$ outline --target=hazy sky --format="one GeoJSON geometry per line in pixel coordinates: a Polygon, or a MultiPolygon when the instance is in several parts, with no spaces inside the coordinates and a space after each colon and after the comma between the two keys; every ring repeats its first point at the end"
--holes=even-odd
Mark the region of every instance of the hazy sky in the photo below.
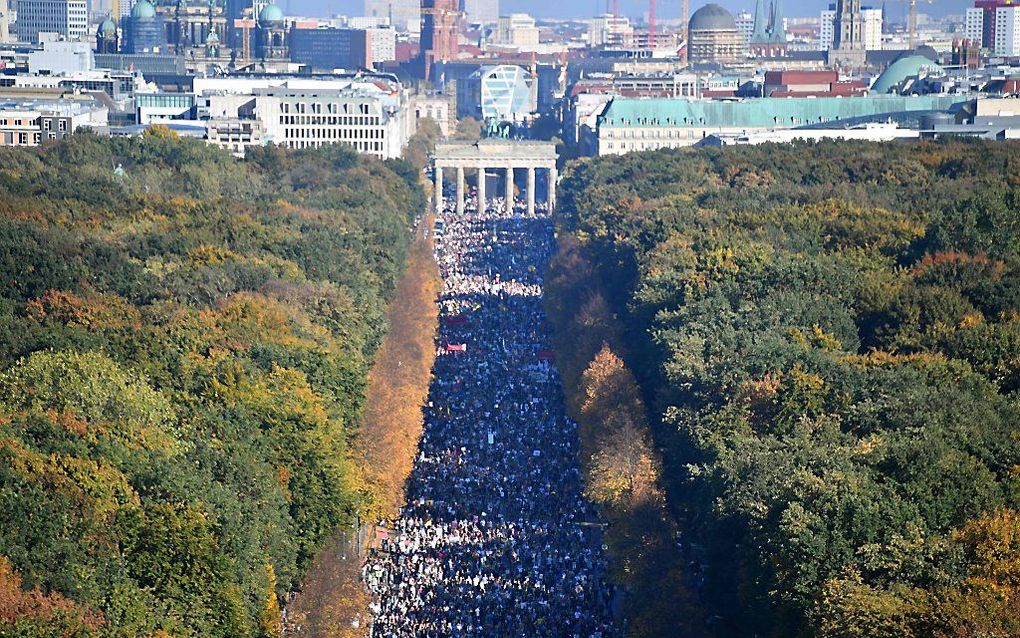
{"type": "MultiPolygon", "coordinates": [[[[588,17],[604,10],[606,0],[559,0],[551,2],[547,0],[501,0],[501,12],[522,11],[538,17],[588,17]]],[[[363,11],[363,0],[276,0],[284,8],[290,7],[290,13],[310,15],[328,15],[334,13],[357,15],[363,11]]],[[[816,15],[829,4],[829,0],[784,0],[784,9],[787,16],[797,16],[816,15]]],[[[939,15],[952,12],[962,12],[964,7],[973,5],[966,0],[935,0],[932,4],[918,3],[919,11],[939,15]]],[[[641,16],[647,9],[647,0],[620,0],[621,13],[632,16],[641,16]]],[[[668,19],[679,15],[679,0],[657,0],[657,16],[668,19]]],[[[716,0],[732,11],[746,9],[753,12],[754,0],[716,0]]],[[[888,0],[887,4],[890,17],[896,19],[905,12],[905,2],[901,0],[888,0]]],[[[704,4],[705,0],[689,0],[692,12],[704,4]]],[[[881,6],[881,0],[865,0],[864,5],[881,6]]]]}

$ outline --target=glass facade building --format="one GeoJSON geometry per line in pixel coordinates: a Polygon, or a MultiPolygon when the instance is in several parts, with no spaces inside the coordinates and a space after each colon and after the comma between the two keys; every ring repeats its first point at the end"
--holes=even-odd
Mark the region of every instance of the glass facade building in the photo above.
{"type": "Polygon", "coordinates": [[[458,83],[458,117],[470,116],[483,120],[494,119],[500,121],[520,122],[529,118],[535,111],[535,107],[532,90],[532,78],[522,67],[509,65],[482,67],[465,79],[458,83]]]}
{"type": "Polygon", "coordinates": [[[370,36],[366,30],[342,28],[316,28],[312,29],[296,28],[291,30],[290,39],[290,56],[292,61],[307,65],[315,69],[328,70],[339,68],[350,70],[370,68],[373,62],[370,51],[370,36]]]}

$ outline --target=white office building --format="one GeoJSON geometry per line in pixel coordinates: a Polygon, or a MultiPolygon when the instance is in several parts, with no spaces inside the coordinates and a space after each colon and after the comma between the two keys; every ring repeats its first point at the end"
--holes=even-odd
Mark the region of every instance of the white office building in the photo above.
{"type": "Polygon", "coordinates": [[[866,50],[881,50],[883,47],[883,12],[881,8],[863,8],[861,13],[864,25],[864,42],[866,50]]]}
{"type": "Polygon", "coordinates": [[[40,33],[54,33],[69,39],[81,39],[88,35],[88,4],[86,0],[17,0],[17,34],[19,42],[40,42],[40,33]]]}
{"type": "Polygon", "coordinates": [[[492,40],[494,44],[514,46],[535,46],[539,44],[539,31],[534,18],[527,14],[521,13],[514,13],[506,16],[500,16],[497,23],[497,27],[492,40]]]}
{"type": "Polygon", "coordinates": [[[94,67],[93,53],[88,42],[80,41],[45,41],[42,49],[29,52],[28,57],[29,74],[66,75],[92,71],[94,67]]]}
{"type": "Polygon", "coordinates": [[[413,117],[409,118],[406,105],[388,105],[378,96],[356,91],[309,91],[271,90],[254,96],[252,115],[262,123],[268,141],[296,149],[314,147],[330,144],[345,144],[353,147],[356,151],[382,159],[399,158],[409,137],[409,129],[413,127],[413,117]]]}
{"type": "Polygon", "coordinates": [[[331,26],[347,26],[348,28],[365,30],[369,29],[382,28],[390,26],[389,18],[385,16],[354,16],[345,19],[335,20],[330,20],[331,26]]]}
{"type": "Polygon", "coordinates": [[[745,10],[738,13],[735,17],[736,26],[738,30],[744,38],[746,45],[750,43],[750,39],[753,33],[754,27],[754,15],[750,12],[745,10]]]}
{"type": "Polygon", "coordinates": [[[369,42],[369,46],[371,50],[371,60],[374,65],[380,62],[392,61],[396,59],[396,30],[388,27],[381,27],[364,29],[368,32],[369,42]]]}
{"type": "Polygon", "coordinates": [[[630,40],[633,36],[634,31],[627,17],[623,16],[615,17],[609,14],[605,14],[592,19],[589,24],[588,35],[588,41],[590,46],[620,45],[630,40]]]}
{"type": "Polygon", "coordinates": [[[975,7],[971,7],[966,9],[965,18],[965,35],[966,39],[973,43],[977,43],[980,47],[984,45],[983,39],[984,27],[984,9],[975,7]]]}
{"type": "Polygon", "coordinates": [[[1000,56],[1015,57],[1020,56],[1020,6],[996,7],[994,54],[1000,56]]]}

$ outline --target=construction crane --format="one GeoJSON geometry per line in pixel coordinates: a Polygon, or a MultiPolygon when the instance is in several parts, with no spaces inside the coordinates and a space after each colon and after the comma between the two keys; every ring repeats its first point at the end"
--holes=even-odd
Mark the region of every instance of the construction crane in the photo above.
{"type": "Polygon", "coordinates": [[[907,25],[908,35],[908,45],[910,50],[915,49],[917,44],[917,2],[923,2],[931,4],[936,0],[899,0],[907,3],[908,7],[907,25]]]}

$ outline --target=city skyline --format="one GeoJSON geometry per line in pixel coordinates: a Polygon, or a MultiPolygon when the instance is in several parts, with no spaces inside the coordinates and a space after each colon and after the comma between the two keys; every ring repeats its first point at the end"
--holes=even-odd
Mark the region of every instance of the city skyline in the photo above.
{"type": "MultiPolygon", "coordinates": [[[[573,17],[586,18],[605,12],[605,0],[576,0],[560,3],[550,3],[539,0],[500,0],[500,13],[522,12],[530,14],[537,18],[566,18],[573,17]]],[[[325,16],[334,14],[359,15],[363,10],[364,0],[280,0],[280,4],[285,8],[289,7],[292,12],[313,16],[325,16]]],[[[788,17],[817,17],[830,3],[824,0],[790,0],[783,5],[788,17]]],[[[973,3],[962,0],[951,0],[918,5],[919,12],[935,16],[941,16],[954,13],[962,14],[973,3]]],[[[621,14],[631,17],[641,17],[647,10],[648,2],[637,0],[621,0],[619,4],[621,14]]],[[[679,15],[680,1],[676,0],[657,4],[657,16],[659,20],[673,20],[679,15]]],[[[754,0],[718,0],[718,4],[735,13],[742,10],[753,11],[754,0]]],[[[907,4],[899,0],[886,2],[893,20],[905,14],[907,4]]],[[[690,9],[692,13],[706,2],[693,2],[690,9]]],[[[881,7],[881,2],[869,3],[881,7]]]]}

